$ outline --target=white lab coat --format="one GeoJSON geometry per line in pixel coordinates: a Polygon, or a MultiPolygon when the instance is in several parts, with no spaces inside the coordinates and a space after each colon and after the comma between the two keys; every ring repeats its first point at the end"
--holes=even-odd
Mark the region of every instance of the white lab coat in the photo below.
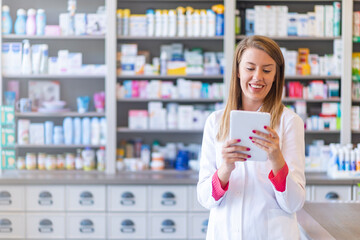
{"type": "Polygon", "coordinates": [[[207,240],[261,240],[265,239],[284,240],[300,239],[300,235],[295,212],[302,208],[305,200],[305,179],[304,170],[305,166],[304,125],[301,118],[288,108],[284,108],[279,127],[277,131],[280,139],[280,147],[289,170],[286,180],[286,188],[284,192],[278,192],[268,178],[271,168],[270,161],[263,162],[249,161],[242,163],[236,163],[236,167],[230,177],[228,191],[217,202],[212,196],[212,177],[223,161],[221,151],[223,143],[215,140],[223,110],[217,111],[211,114],[206,121],[203,138],[200,163],[199,180],[197,187],[197,193],[200,204],[210,210],[210,214],[207,233],[207,240]]]}

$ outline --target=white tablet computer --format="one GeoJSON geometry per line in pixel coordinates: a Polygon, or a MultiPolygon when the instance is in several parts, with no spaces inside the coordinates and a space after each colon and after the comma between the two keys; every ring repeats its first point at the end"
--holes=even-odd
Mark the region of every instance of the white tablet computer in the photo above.
{"type": "Polygon", "coordinates": [[[236,110],[232,110],[230,114],[230,139],[240,139],[242,141],[235,145],[240,145],[245,146],[250,148],[252,150],[243,152],[252,156],[246,160],[251,161],[267,161],[267,152],[257,147],[248,137],[253,136],[260,137],[255,135],[252,131],[257,130],[264,132],[268,132],[264,128],[265,125],[270,126],[270,115],[269,113],[249,111],[236,110]]]}

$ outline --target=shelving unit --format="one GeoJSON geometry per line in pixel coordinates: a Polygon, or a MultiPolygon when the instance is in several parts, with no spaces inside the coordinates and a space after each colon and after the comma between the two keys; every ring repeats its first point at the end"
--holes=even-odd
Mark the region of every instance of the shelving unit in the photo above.
{"type": "Polygon", "coordinates": [[[15,115],[16,117],[21,118],[36,118],[40,117],[42,118],[65,117],[104,117],[105,115],[105,113],[90,112],[85,113],[71,112],[67,112],[51,113],[31,112],[26,112],[24,113],[20,112],[16,112],[15,115]]]}
{"type": "Polygon", "coordinates": [[[22,39],[37,40],[105,40],[105,36],[103,35],[95,35],[73,36],[45,36],[47,35],[41,36],[31,36],[23,35],[9,34],[7,35],[3,35],[2,39],[19,39],[24,40],[22,39]]]}
{"type": "Polygon", "coordinates": [[[206,76],[202,75],[136,75],[130,76],[126,75],[128,76],[118,76],[116,77],[120,80],[135,79],[147,79],[145,80],[151,79],[170,80],[175,80],[179,78],[183,78],[195,80],[193,79],[201,79],[216,80],[223,79],[224,76],[220,75],[210,75],[206,76]]]}
{"type": "Polygon", "coordinates": [[[103,79],[106,77],[103,75],[80,75],[64,74],[54,75],[44,74],[40,74],[24,75],[20,74],[18,75],[3,75],[3,78],[12,79],[103,79]]]}

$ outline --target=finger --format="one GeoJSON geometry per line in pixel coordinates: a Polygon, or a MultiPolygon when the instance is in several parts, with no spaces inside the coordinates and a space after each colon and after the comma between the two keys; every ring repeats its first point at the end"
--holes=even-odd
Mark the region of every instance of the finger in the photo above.
{"type": "Polygon", "coordinates": [[[265,133],[258,130],[253,130],[252,132],[257,135],[261,137],[266,139],[271,140],[273,139],[272,135],[270,134],[265,133]]]}
{"type": "Polygon", "coordinates": [[[232,145],[240,142],[242,140],[238,139],[233,139],[226,141],[224,145],[222,146],[224,147],[228,147],[232,145]]]}
{"type": "Polygon", "coordinates": [[[256,138],[252,138],[252,142],[258,144],[257,146],[260,145],[266,148],[267,149],[271,148],[273,145],[272,143],[262,139],[256,138]]]}
{"type": "Polygon", "coordinates": [[[238,162],[243,162],[247,161],[247,158],[240,158],[236,157],[235,158],[231,158],[227,159],[229,160],[233,163],[238,162]]]}
{"type": "Polygon", "coordinates": [[[264,129],[268,131],[272,137],[273,138],[278,138],[278,135],[276,131],[270,127],[268,126],[264,126],[264,129]]]}
{"type": "Polygon", "coordinates": [[[267,152],[269,151],[269,147],[267,147],[257,142],[253,141],[252,141],[254,145],[261,149],[262,149],[267,152]]]}
{"type": "Polygon", "coordinates": [[[224,155],[223,157],[228,158],[242,158],[246,159],[247,158],[251,158],[251,155],[244,153],[235,152],[233,153],[229,153],[224,155]]]}

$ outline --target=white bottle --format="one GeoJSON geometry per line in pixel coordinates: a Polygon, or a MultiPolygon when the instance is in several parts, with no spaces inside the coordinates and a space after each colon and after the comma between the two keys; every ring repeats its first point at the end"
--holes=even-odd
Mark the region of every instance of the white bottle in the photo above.
{"type": "Polygon", "coordinates": [[[106,118],[104,117],[100,119],[100,145],[106,145],[107,128],[107,125],[106,118]]]}
{"type": "Polygon", "coordinates": [[[26,34],[29,35],[35,35],[36,33],[36,10],[32,8],[28,10],[27,15],[28,15],[26,23],[26,34]]]}
{"type": "Polygon", "coordinates": [[[186,36],[191,37],[193,36],[193,16],[192,18],[193,9],[189,7],[187,7],[186,14],[186,36]]]}
{"type": "Polygon", "coordinates": [[[35,74],[39,74],[40,70],[41,54],[41,45],[39,44],[33,44],[31,47],[32,65],[32,73],[35,74]]]}
{"type": "Polygon", "coordinates": [[[163,10],[162,13],[162,35],[163,37],[167,37],[169,33],[169,23],[168,14],[168,10],[163,10]]]}
{"type": "Polygon", "coordinates": [[[79,145],[82,143],[82,134],[81,134],[82,126],[81,119],[79,117],[75,117],[77,118],[74,118],[73,124],[74,128],[74,144],[79,145]]]}
{"type": "Polygon", "coordinates": [[[200,10],[196,9],[193,14],[192,16],[193,24],[193,36],[195,37],[199,37],[200,35],[200,10]]]}
{"type": "Polygon", "coordinates": [[[40,70],[40,74],[47,74],[48,72],[48,45],[46,44],[42,44],[41,47],[41,53],[40,70]]]}
{"type": "Polygon", "coordinates": [[[178,104],[174,103],[169,103],[167,106],[167,129],[177,129],[177,110],[178,104]]]}
{"type": "Polygon", "coordinates": [[[64,142],[66,145],[70,145],[73,144],[73,121],[71,117],[66,117],[63,122],[64,136],[64,142]]]}
{"type": "Polygon", "coordinates": [[[157,9],[155,12],[155,35],[156,37],[160,37],[162,34],[162,13],[160,9],[157,9]]]}
{"type": "Polygon", "coordinates": [[[97,170],[99,171],[103,171],[105,170],[106,162],[106,154],[105,147],[101,146],[103,147],[101,147],[96,151],[97,165],[97,170]]]}
{"type": "Polygon", "coordinates": [[[202,9],[200,12],[200,36],[204,37],[207,36],[207,14],[205,9],[202,9]]]}
{"type": "Polygon", "coordinates": [[[82,150],[81,152],[81,149],[77,149],[77,152],[75,160],[75,169],[78,170],[83,170],[83,166],[84,166],[83,160],[81,154],[82,150]]]}
{"type": "Polygon", "coordinates": [[[21,73],[24,74],[31,74],[32,72],[31,55],[31,48],[29,40],[23,40],[23,52],[22,56],[21,73]]]}
{"type": "Polygon", "coordinates": [[[95,117],[94,116],[91,120],[91,144],[94,145],[99,145],[100,143],[100,125],[99,118],[95,117]]]}
{"type": "Polygon", "coordinates": [[[154,36],[155,30],[155,14],[153,9],[149,9],[146,11],[147,27],[147,36],[154,36]]]}
{"type": "Polygon", "coordinates": [[[186,18],[184,14],[185,10],[183,7],[178,7],[177,10],[177,36],[182,37],[184,37],[186,32],[186,18]]]}
{"type": "Polygon", "coordinates": [[[212,37],[210,36],[215,36],[216,26],[216,16],[213,10],[209,9],[207,11],[207,36],[212,37]]]}
{"type": "Polygon", "coordinates": [[[177,30],[177,19],[176,10],[172,9],[170,10],[169,11],[168,19],[169,21],[169,25],[168,36],[172,37],[176,36],[177,30]]]}
{"type": "Polygon", "coordinates": [[[86,117],[82,119],[82,144],[86,145],[90,145],[91,141],[91,133],[90,118],[86,117]]]}

